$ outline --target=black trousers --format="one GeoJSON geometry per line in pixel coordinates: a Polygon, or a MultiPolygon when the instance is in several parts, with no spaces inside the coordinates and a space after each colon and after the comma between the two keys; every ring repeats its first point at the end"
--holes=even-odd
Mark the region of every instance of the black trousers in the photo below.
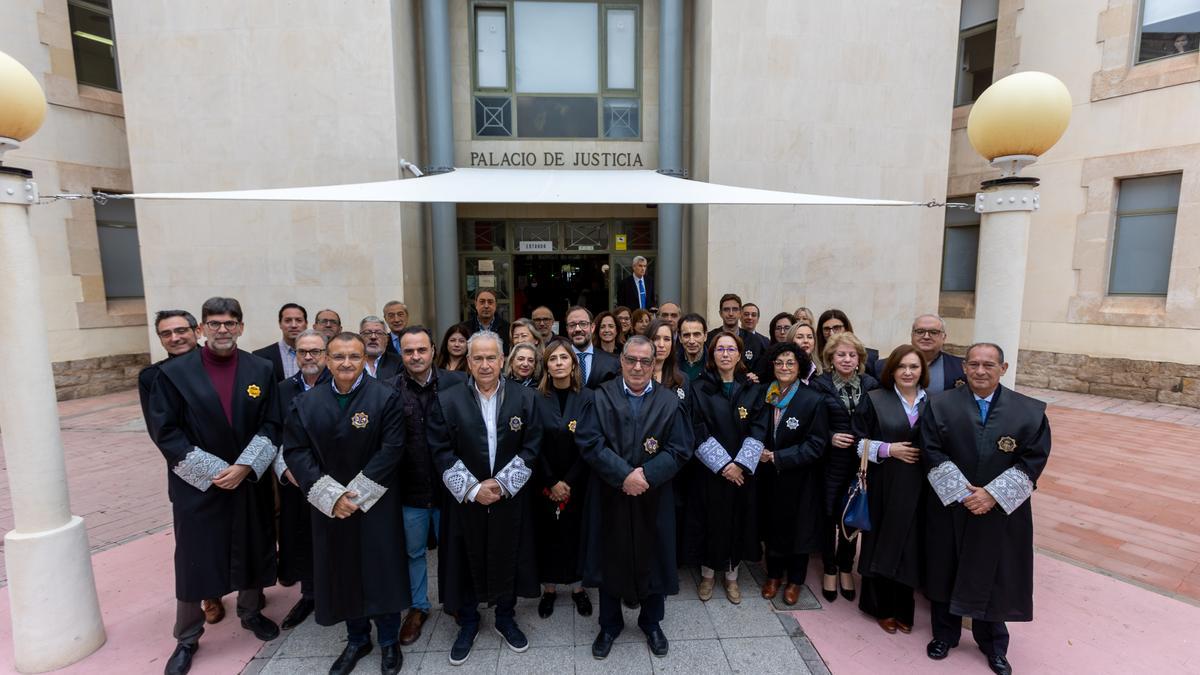
{"type": "Polygon", "coordinates": [[[842,516],[840,511],[834,515],[829,516],[826,521],[826,533],[822,540],[822,558],[825,574],[848,573],[852,571],[855,554],[855,543],[843,537],[837,523],[842,516]]]}
{"type": "MultiPolygon", "coordinates": [[[[495,625],[500,626],[507,624],[515,626],[515,609],[516,599],[515,595],[511,594],[497,599],[495,606],[495,625]]],[[[461,627],[473,626],[477,629],[480,622],[480,615],[477,601],[472,593],[458,610],[456,618],[457,624],[461,627]]]]}
{"type": "MultiPolygon", "coordinates": [[[[1006,656],[1009,643],[1009,632],[1004,622],[992,622],[972,619],[972,634],[983,653],[988,656],[1006,656]]],[[[951,614],[948,603],[931,602],[931,622],[934,639],[942,640],[953,646],[958,644],[961,631],[961,617],[951,614]]]]}
{"type": "Polygon", "coordinates": [[[786,574],[788,584],[805,584],[809,558],[808,554],[799,554],[777,555],[768,551],[766,555],[766,569],[768,577],[774,579],[783,579],[786,574]]]}
{"type": "MultiPolygon", "coordinates": [[[[624,629],[624,621],[621,608],[622,602],[618,596],[608,594],[600,589],[599,594],[599,623],[601,630],[611,635],[617,635],[624,629]]],[[[665,596],[661,594],[652,594],[641,598],[638,625],[641,630],[646,633],[658,628],[665,615],[665,596]]]]}
{"type": "Polygon", "coordinates": [[[895,580],[878,576],[864,576],[861,581],[860,594],[860,610],[878,619],[893,619],[909,626],[913,626],[914,608],[914,596],[913,589],[895,580]]]}
{"type": "MultiPolygon", "coordinates": [[[[195,645],[204,631],[205,617],[201,606],[201,602],[177,601],[177,611],[173,634],[179,643],[184,644],[195,645]]],[[[260,612],[265,603],[265,599],[262,589],[248,589],[237,592],[236,614],[240,619],[260,612]]]]}

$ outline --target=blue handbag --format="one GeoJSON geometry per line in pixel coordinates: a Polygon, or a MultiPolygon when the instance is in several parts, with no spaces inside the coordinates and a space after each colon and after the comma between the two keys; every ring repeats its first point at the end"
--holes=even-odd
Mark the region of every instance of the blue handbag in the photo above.
{"type": "Polygon", "coordinates": [[[844,538],[851,540],[864,531],[870,531],[872,526],[869,511],[867,479],[867,467],[869,454],[864,446],[858,472],[847,493],[842,515],[839,524],[844,538]]]}

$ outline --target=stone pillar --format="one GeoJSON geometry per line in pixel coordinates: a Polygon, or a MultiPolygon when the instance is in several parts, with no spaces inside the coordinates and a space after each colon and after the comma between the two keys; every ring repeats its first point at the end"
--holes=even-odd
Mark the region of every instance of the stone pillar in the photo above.
{"type": "Polygon", "coordinates": [[[1015,387],[1022,320],[1023,298],[1026,275],[1029,232],[1032,212],[1038,209],[1037,178],[1009,177],[983,183],[981,192],[976,195],[975,211],[981,214],[976,284],[976,304],[973,342],[990,342],[1001,345],[1010,368],[1000,381],[1005,387],[1015,387]]]}
{"type": "MultiPolygon", "coordinates": [[[[683,104],[683,0],[660,0],[659,65],[659,173],[681,177],[687,177],[682,162],[683,104]]],[[[670,301],[682,304],[682,229],[683,207],[677,204],[659,204],[658,209],[658,253],[655,265],[655,281],[659,304],[670,301]]]]}
{"type": "Polygon", "coordinates": [[[0,378],[11,390],[0,406],[0,419],[15,528],[5,535],[5,556],[12,621],[14,666],[21,672],[42,672],[57,669],[78,661],[102,646],[106,639],[96,592],[84,520],[70,512],[65,463],[41,297],[38,255],[29,226],[28,209],[38,196],[30,171],[0,166],[0,305],[22,320],[0,322],[0,378]]]}
{"type": "MultiPolygon", "coordinates": [[[[449,15],[447,0],[423,0],[421,7],[421,23],[424,63],[425,117],[427,134],[428,164],[423,170],[428,175],[453,171],[453,129],[449,15]]],[[[434,280],[434,303],[438,333],[461,321],[460,278],[456,205],[452,203],[435,203],[430,206],[434,280]]]]}

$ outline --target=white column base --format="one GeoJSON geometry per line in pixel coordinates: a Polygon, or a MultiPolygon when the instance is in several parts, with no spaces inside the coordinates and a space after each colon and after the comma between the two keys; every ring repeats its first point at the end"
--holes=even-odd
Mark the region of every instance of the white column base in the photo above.
{"type": "Polygon", "coordinates": [[[106,637],[96,592],[87,535],[83,519],[73,515],[66,524],[56,529],[30,533],[11,531],[4,536],[13,637],[14,665],[21,673],[38,673],[65,667],[91,654],[105,643],[106,637]]]}

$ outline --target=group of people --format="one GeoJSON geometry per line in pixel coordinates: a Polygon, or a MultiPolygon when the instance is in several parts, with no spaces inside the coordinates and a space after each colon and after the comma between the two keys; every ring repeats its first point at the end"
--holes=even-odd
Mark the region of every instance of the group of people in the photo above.
{"type": "Polygon", "coordinates": [[[203,303],[200,322],[183,309],[158,312],[155,328],[169,357],[147,368],[138,379],[149,432],[167,460],[176,542],[177,645],[164,672],[187,673],[205,625],[223,617],[222,596],[236,590],[240,623],[264,641],[277,637],[280,628],[261,614],[264,586],[300,583],[301,599],[282,621],[287,630],[314,614],[321,625],[345,622],[348,643],[329,671],[348,674],[370,650],[373,622],[384,674],[401,669],[400,645],[416,642],[430,613],[426,551],[437,545],[439,602],[460,626],[448,658],[455,666],[468,660],[480,625],[480,603],[495,607],[494,629],[514,652],[529,648],[515,615],[517,597],[538,598],[538,616],[552,616],[562,589],[580,616],[594,613],[586,587],[598,589],[598,629],[591,653],[603,660],[624,628],[621,605],[639,609],[638,623],[654,656],[667,655],[664,596],[679,593],[679,568],[699,568],[698,598],[710,601],[719,581],[728,602],[741,603],[740,565],[761,562],[766,571],[762,597],[797,603],[812,553],[823,556],[822,597],[852,599],[888,633],[913,631],[915,590],[922,589],[932,604],[929,658],[943,659],[958,642],[964,616],[992,671],[1009,673],[1007,621],[1032,620],[1032,491],[1048,457],[1051,438],[1043,404],[998,384],[1008,365],[998,344],[974,343],[962,359],[944,351],[946,325],[934,314],[915,318],[910,341],[885,356],[866,348],[841,310],[780,312],[758,333],[759,307],[729,293],[719,301],[721,324],[709,330],[705,318],[669,302],[654,307],[652,290],[636,276],[631,305],[596,314],[578,305],[558,316],[546,306],[510,323],[499,316],[493,290],[476,291],[471,319],[445,331],[439,343],[395,301],[346,332],[336,311],[323,309],[309,328],[306,309],[292,302],[279,309],[280,340],[251,354],[236,348],[244,317],[236,299],[215,297],[203,303]],[[870,525],[856,530],[842,521],[850,488],[861,480],[866,486],[870,525]]]}

